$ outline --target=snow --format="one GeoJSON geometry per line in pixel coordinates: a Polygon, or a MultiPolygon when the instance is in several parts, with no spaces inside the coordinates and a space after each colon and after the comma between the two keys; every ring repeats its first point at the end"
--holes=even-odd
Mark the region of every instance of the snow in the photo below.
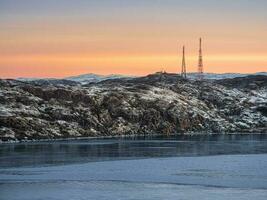
{"type": "MultiPolygon", "coordinates": [[[[263,75],[267,76],[267,72],[257,72],[259,73],[249,74],[233,73],[225,73],[221,74],[211,73],[204,73],[204,78],[207,79],[215,79],[217,80],[222,79],[229,78],[244,77],[250,75],[263,75]]],[[[191,79],[196,79],[198,78],[198,74],[196,73],[189,73],[188,72],[187,77],[191,79]]]]}
{"type": "Polygon", "coordinates": [[[0,105],[0,117],[9,117],[13,116],[13,115],[10,109],[2,105],[0,105]]]}
{"type": "Polygon", "coordinates": [[[249,125],[243,122],[235,122],[235,125],[239,126],[239,127],[248,129],[251,127],[249,125]]]}
{"type": "Polygon", "coordinates": [[[118,75],[113,74],[109,75],[101,75],[95,74],[89,73],[91,74],[84,74],[76,76],[68,77],[64,78],[67,80],[75,81],[81,83],[81,84],[85,84],[93,82],[98,82],[111,79],[124,78],[133,78],[132,76],[118,75]]]}

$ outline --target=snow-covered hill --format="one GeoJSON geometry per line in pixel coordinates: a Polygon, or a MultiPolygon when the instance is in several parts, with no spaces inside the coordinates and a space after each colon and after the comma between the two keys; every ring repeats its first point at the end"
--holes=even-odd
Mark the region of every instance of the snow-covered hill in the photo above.
{"type": "Polygon", "coordinates": [[[89,74],[85,74],[74,76],[64,78],[60,79],[54,78],[25,78],[21,77],[16,79],[16,80],[24,82],[33,83],[39,85],[76,85],[80,84],[83,85],[91,83],[96,83],[107,80],[120,79],[130,79],[134,78],[134,76],[116,75],[117,74],[105,75],[101,75],[90,73],[89,74]]]}
{"type": "MultiPolygon", "coordinates": [[[[244,77],[250,75],[263,75],[267,76],[267,72],[259,72],[251,74],[235,73],[220,73],[222,74],[216,73],[204,73],[204,78],[207,79],[216,79],[214,80],[224,79],[240,77],[244,77]]],[[[196,79],[198,78],[198,74],[196,73],[189,73],[188,72],[187,77],[191,79],[196,79]]]]}
{"type": "Polygon", "coordinates": [[[36,82],[25,82],[13,80],[0,80],[0,140],[48,139],[61,138],[96,136],[162,134],[166,135],[170,134],[213,133],[236,133],[240,132],[267,133],[267,76],[250,76],[239,78],[211,81],[207,80],[201,81],[185,79],[176,74],[157,73],[142,77],[127,79],[111,79],[97,83],[72,85],[68,83],[54,84],[36,84],[36,82]]]}
{"type": "MultiPolygon", "coordinates": [[[[136,76],[129,76],[117,74],[106,75],[102,75],[90,73],[86,74],[84,74],[75,76],[67,77],[62,79],[50,78],[46,78],[42,79],[38,78],[17,78],[17,80],[25,82],[31,82],[36,84],[45,85],[43,84],[58,85],[64,84],[69,85],[67,84],[72,85],[79,84],[84,85],[90,83],[97,83],[103,81],[117,79],[127,79],[129,80],[133,78],[136,78],[136,76]]],[[[217,74],[219,73],[204,73],[204,77],[205,79],[216,80],[232,78],[240,77],[244,77],[250,75],[263,75],[267,76],[267,72],[260,72],[252,74],[231,73],[217,74]]],[[[189,79],[193,79],[193,80],[198,78],[198,74],[196,73],[188,73],[187,76],[189,79]]]]}
{"type": "Polygon", "coordinates": [[[67,77],[64,79],[82,83],[80,84],[85,84],[94,82],[94,83],[106,80],[113,79],[129,78],[133,78],[132,76],[118,75],[114,74],[108,75],[101,75],[90,73],[88,74],[84,74],[76,76],[67,77]]]}

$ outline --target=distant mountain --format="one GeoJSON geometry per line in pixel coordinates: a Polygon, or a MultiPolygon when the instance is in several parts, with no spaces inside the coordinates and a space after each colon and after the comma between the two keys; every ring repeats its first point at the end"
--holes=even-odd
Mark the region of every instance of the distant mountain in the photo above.
{"type": "MultiPolygon", "coordinates": [[[[215,82],[229,88],[247,89],[250,90],[256,90],[259,88],[266,87],[267,85],[267,76],[265,75],[251,75],[243,77],[238,77],[225,79],[221,79],[215,80],[215,82]]],[[[267,96],[267,94],[264,95],[267,96]]],[[[267,105],[267,102],[266,103],[267,105]]]]}
{"type": "Polygon", "coordinates": [[[62,86],[67,85],[72,86],[79,85],[79,83],[77,83],[77,82],[65,79],[48,78],[41,79],[37,78],[17,78],[16,80],[18,81],[25,82],[36,85],[42,85],[40,86],[47,85],[59,85],[57,86],[64,85],[62,86]]]}
{"type": "MultiPolygon", "coordinates": [[[[50,78],[38,79],[40,78],[19,78],[15,80],[17,80],[25,82],[29,82],[38,85],[69,85],[73,86],[78,85],[84,85],[92,83],[97,83],[103,81],[111,81],[115,79],[122,80],[127,79],[125,80],[130,80],[137,77],[133,76],[119,75],[115,74],[107,75],[101,75],[90,73],[88,74],[84,74],[76,76],[67,77],[62,79],[50,78]]],[[[263,75],[267,76],[267,72],[259,72],[257,73],[252,74],[230,73],[219,74],[215,73],[204,73],[204,78],[206,79],[213,80],[217,80],[233,78],[240,77],[245,77],[249,75],[263,75]]],[[[190,79],[197,79],[198,75],[198,73],[188,73],[187,76],[190,79]]],[[[178,74],[173,74],[176,75],[178,74]]]]}
{"type": "Polygon", "coordinates": [[[24,82],[26,82],[38,85],[69,85],[73,86],[81,84],[82,85],[88,84],[91,83],[97,83],[101,81],[117,79],[129,79],[134,78],[133,76],[115,75],[116,74],[106,75],[101,75],[90,73],[88,74],[84,74],[76,76],[67,77],[62,79],[50,78],[17,78],[16,80],[24,82]]]}
{"type": "Polygon", "coordinates": [[[108,75],[101,75],[90,73],[88,74],[84,74],[76,76],[67,77],[64,79],[68,80],[78,82],[82,84],[94,83],[106,80],[113,79],[130,78],[130,79],[135,77],[131,76],[119,75],[114,74],[108,75]]]}
{"type": "MultiPolygon", "coordinates": [[[[215,73],[204,73],[204,78],[207,79],[226,79],[240,77],[245,77],[249,75],[263,75],[267,76],[267,72],[259,72],[251,74],[234,73],[221,73],[223,74],[215,73]]],[[[198,73],[188,73],[187,76],[188,78],[193,79],[197,79],[198,73]]]]}

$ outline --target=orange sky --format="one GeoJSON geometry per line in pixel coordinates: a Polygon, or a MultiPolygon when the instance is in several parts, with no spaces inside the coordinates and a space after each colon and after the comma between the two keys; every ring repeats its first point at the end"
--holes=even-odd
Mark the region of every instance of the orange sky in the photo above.
{"type": "Polygon", "coordinates": [[[188,71],[193,72],[197,70],[198,38],[203,37],[203,56],[205,72],[224,73],[228,72],[249,73],[267,71],[267,14],[262,7],[266,5],[266,1],[258,0],[251,2],[237,0],[236,2],[225,0],[229,4],[219,3],[215,4],[211,0],[206,0],[203,7],[197,0],[194,4],[186,3],[189,1],[178,0],[182,7],[176,1],[166,0],[164,4],[159,1],[148,1],[141,3],[134,3],[129,1],[120,7],[117,7],[119,2],[115,0],[87,5],[81,2],[78,8],[80,0],[74,5],[69,0],[66,5],[60,4],[61,0],[56,5],[50,0],[42,6],[43,10],[38,13],[38,5],[33,0],[28,6],[18,3],[14,6],[7,1],[0,0],[0,78],[33,77],[64,77],[86,73],[142,75],[162,70],[170,72],[180,72],[182,44],[186,46],[186,62],[188,71]]]}

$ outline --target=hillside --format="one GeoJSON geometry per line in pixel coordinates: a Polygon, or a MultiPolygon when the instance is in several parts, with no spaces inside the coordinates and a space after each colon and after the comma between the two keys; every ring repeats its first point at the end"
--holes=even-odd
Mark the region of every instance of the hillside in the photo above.
{"type": "Polygon", "coordinates": [[[267,76],[250,76],[237,79],[213,80],[200,82],[193,80],[183,80],[177,74],[158,73],[142,77],[127,79],[110,79],[99,82],[82,85],[71,82],[62,82],[58,84],[38,84],[34,82],[23,82],[15,80],[0,80],[0,141],[15,140],[50,139],[58,138],[125,135],[146,134],[158,134],[225,133],[247,132],[256,133],[267,133],[267,86],[266,82],[267,76]],[[249,85],[254,87],[246,87],[249,85]]]}

